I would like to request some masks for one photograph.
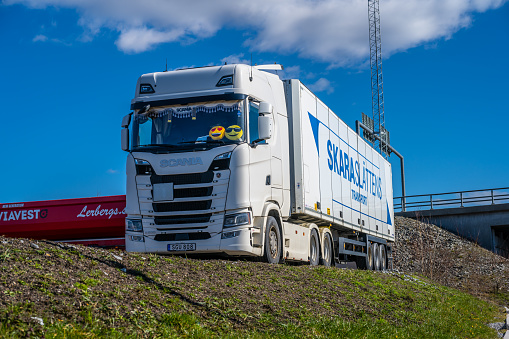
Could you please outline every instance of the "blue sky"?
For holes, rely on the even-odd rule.
[[[120,150],[120,121],[129,110],[137,78],[140,74],[164,70],[166,58],[169,69],[235,62],[249,62],[252,53],[253,63],[282,63],[288,77],[298,77],[352,128],[363,112],[371,114],[367,1],[325,0],[319,2],[294,0],[275,1],[190,1],[185,4],[177,1],[21,0],[4,0],[0,6],[0,31],[2,46],[0,53],[0,90],[3,106],[0,140],[2,144],[0,203],[125,194],[125,153]],[[507,58],[509,54],[509,5],[503,0],[476,0],[459,2],[452,0],[380,0],[386,125],[391,134],[391,143],[405,158],[407,195],[509,186],[509,153],[506,149],[505,126],[509,125]],[[399,159],[392,155],[395,197],[400,194]]]

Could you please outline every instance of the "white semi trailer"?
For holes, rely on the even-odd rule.
[[[394,240],[392,176],[391,165],[298,80],[282,80],[271,71],[282,68],[278,65],[254,66],[234,64],[145,74],[138,79],[135,96],[131,103],[132,113],[124,117],[122,124],[122,149],[129,152],[127,162],[126,251],[169,253],[223,253],[236,256],[259,256],[271,263],[286,261],[303,261],[313,265],[355,265],[369,269],[383,269],[390,265],[392,256],[391,245]]]

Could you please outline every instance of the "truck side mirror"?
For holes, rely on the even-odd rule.
[[[266,140],[272,138],[272,128],[273,130],[272,121],[272,104],[265,102],[261,102],[259,106],[258,129],[258,135],[260,140]]]
[[[121,147],[123,151],[129,151],[129,129],[125,128],[124,127],[121,131]]]
[[[128,114],[123,117],[121,127],[124,128],[128,128],[128,127],[130,123],[132,113],[131,113],[129,114]]]
[[[131,117],[132,114],[129,114],[123,117],[121,127],[122,127],[121,134],[121,149],[124,151],[129,151],[129,131],[128,127],[130,123]]]

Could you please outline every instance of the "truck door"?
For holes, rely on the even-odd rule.
[[[255,216],[261,216],[262,211],[265,201],[271,200],[271,156],[270,145],[265,141],[258,142],[255,146],[253,142],[258,139],[258,119],[259,113],[258,104],[250,101],[248,110],[249,132],[249,143],[253,145],[249,147],[250,165],[249,170],[250,192],[250,199],[253,212]]]

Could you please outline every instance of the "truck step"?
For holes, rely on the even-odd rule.
[[[335,267],[338,268],[356,269],[357,269],[357,265],[356,262],[344,261],[338,261],[340,262],[335,262]]]

